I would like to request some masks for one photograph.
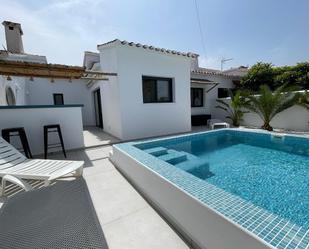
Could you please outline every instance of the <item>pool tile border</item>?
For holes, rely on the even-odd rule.
[[[118,149],[129,155],[146,167],[154,171],[196,199],[237,224],[242,228],[257,236],[275,248],[282,249],[308,249],[309,245],[309,230],[295,224],[249,202],[237,196],[227,192],[188,173],[169,164],[141,150],[146,149],[148,145],[154,146],[176,141],[179,142],[189,139],[198,139],[207,133],[215,135],[228,131],[239,132],[245,135],[246,132],[254,133],[257,136],[271,135],[269,133],[230,129],[223,129],[221,130],[204,132],[182,135],[165,138],[146,140],[135,142],[131,142],[114,145]],[[309,143],[309,139],[305,137],[287,135],[284,137],[293,143],[300,138]]]

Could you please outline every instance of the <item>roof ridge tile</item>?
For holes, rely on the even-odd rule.
[[[148,45],[139,43],[129,42],[125,40],[114,39],[114,40],[101,44],[97,45],[98,48],[102,46],[106,46],[114,43],[118,43],[121,45],[127,45],[133,47],[133,46],[139,48],[147,49],[152,50],[163,53],[176,55],[183,56],[191,58],[197,58],[199,55],[195,53],[189,52],[181,52],[179,51],[162,48],[151,46],[153,45]]]

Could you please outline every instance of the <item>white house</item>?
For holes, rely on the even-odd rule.
[[[228,90],[235,88],[235,84],[239,84],[241,77],[245,75],[248,69],[247,67],[241,67],[223,71],[205,68],[199,67],[197,58],[193,64],[192,62],[191,73],[191,112],[192,116],[197,115],[210,115],[214,118],[217,118],[216,113],[215,107],[217,98],[223,98],[228,97]],[[198,100],[195,98],[198,97]]]
[[[82,104],[83,126],[99,126],[106,132],[121,139],[133,139],[191,131],[191,116],[193,116],[193,123],[206,125],[206,121],[213,113],[214,102],[217,97],[224,96],[227,88],[233,88],[235,82],[239,81],[241,76],[240,69],[224,71],[213,70],[199,67],[197,54],[180,52],[131,42],[121,41],[117,39],[97,46],[98,52],[85,52],[83,67],[48,64],[45,56],[30,55],[24,52],[22,41],[22,32],[20,24],[9,22],[2,22],[5,28],[7,44],[7,51],[0,51],[0,105],[27,105]]]
[[[99,88],[101,95],[103,123],[104,130],[122,139],[129,139],[191,131],[190,90],[190,71],[191,59],[198,55],[190,53],[183,53],[117,40],[115,40],[98,46],[100,57],[100,64],[102,72],[114,72],[118,75],[110,77],[108,81],[99,81],[92,84],[90,89],[93,91]]]
[[[131,42],[121,41],[117,39],[98,46],[99,53],[85,52],[84,66],[88,69],[96,71],[100,68],[102,72],[113,72],[117,73],[107,81],[89,82],[90,90],[96,92],[99,88],[102,106],[103,129],[107,132],[123,139],[129,139],[162,135],[191,131],[191,115],[194,123],[195,116],[200,120],[196,123],[205,125],[213,110],[216,98],[226,96],[227,89],[234,88],[234,83],[238,83],[242,75],[240,71],[245,71],[247,68],[235,69],[231,72],[206,69],[198,67],[198,55],[193,53],[184,53]]]

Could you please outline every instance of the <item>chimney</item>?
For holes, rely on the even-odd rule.
[[[191,71],[194,70],[198,69],[199,67],[198,56],[197,56],[193,58],[191,58]]]
[[[2,24],[4,25],[5,29],[6,42],[7,46],[7,50],[12,53],[24,53],[23,45],[22,40],[23,30],[22,32],[21,25],[18,23],[11,22],[7,21],[4,21]]]

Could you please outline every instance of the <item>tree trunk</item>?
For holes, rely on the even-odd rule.
[[[233,121],[233,126],[235,127],[239,127],[240,123],[235,121]]]
[[[272,131],[273,131],[273,126],[272,128],[269,122],[264,122],[263,126],[261,128],[265,130]]]

